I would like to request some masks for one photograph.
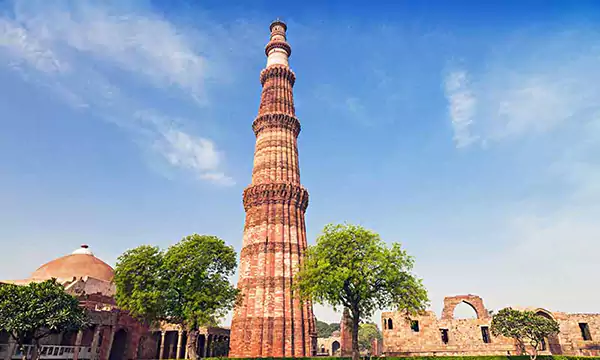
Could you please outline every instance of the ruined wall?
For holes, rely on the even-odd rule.
[[[341,350],[341,340],[339,336],[332,336],[328,338],[318,338],[317,341],[318,346],[316,351],[321,354],[327,354],[330,356],[340,356]]]
[[[572,314],[557,312],[551,314],[554,319],[560,324],[560,332],[557,338],[558,345],[554,349],[550,343],[551,351],[556,354],[592,356],[600,356],[600,314]],[[584,338],[580,324],[586,324],[589,331],[589,341]]]
[[[383,352],[389,356],[426,356],[437,355],[441,356],[452,355],[506,355],[509,350],[512,354],[515,347],[512,340],[502,337],[495,337],[489,334],[489,343],[484,342],[481,328],[490,326],[491,319],[488,317],[484,319],[438,319],[433,312],[427,312],[423,315],[406,318],[405,314],[397,312],[386,312],[382,314],[383,342]],[[447,343],[442,342],[442,329],[447,331]],[[412,321],[418,321],[418,331],[410,327]],[[390,328],[390,319],[392,327]]]
[[[433,312],[429,311],[419,316],[407,317],[403,312],[382,312],[383,346],[383,352],[388,356],[429,356],[436,355],[441,356],[464,355],[514,355],[519,353],[512,339],[501,337],[494,337],[491,333],[491,318],[480,297],[475,295],[461,295],[445,298],[443,311],[440,320]],[[559,335],[548,338],[544,349],[539,353],[546,355],[565,355],[600,356],[600,314],[570,314],[539,309],[528,308],[523,310],[533,311],[539,315],[554,319],[559,323],[560,331]],[[465,302],[471,306],[477,314],[477,319],[454,319],[454,310],[458,304]],[[482,332],[482,327],[487,327],[490,331],[485,342]],[[442,330],[446,330],[447,342],[443,341]],[[413,321],[418,321],[418,330],[416,327]]]

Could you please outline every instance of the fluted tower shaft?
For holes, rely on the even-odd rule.
[[[295,75],[289,67],[288,59],[292,51],[286,39],[286,26],[281,20],[271,23],[271,37],[266,47],[267,65],[260,75],[260,81],[263,87],[258,115],[252,125],[256,138],[252,184],[244,190],[243,200],[246,215],[240,263],[238,287],[242,293],[242,301],[235,309],[231,327],[230,357],[303,357],[313,355],[316,350],[316,326],[311,302],[302,302],[293,293],[292,284],[294,275],[304,256],[307,247],[305,223],[305,212],[308,205],[308,191],[301,185],[298,159],[297,138],[300,131],[300,124],[295,114],[293,95]]]

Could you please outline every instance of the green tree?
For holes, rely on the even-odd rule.
[[[375,339],[382,340],[382,335],[376,324],[372,323],[364,323],[360,325],[358,333],[359,351],[366,351],[370,352],[371,348],[372,341]]]
[[[335,308],[344,307],[348,309],[352,323],[352,341],[353,359],[359,359],[358,331],[361,319],[370,317],[376,309],[395,307],[410,314],[424,310],[428,302],[427,293],[420,280],[411,273],[414,260],[396,243],[388,248],[378,234],[355,225],[330,225],[326,226],[314,245],[308,248],[304,262],[296,276],[295,289],[303,299],[311,299],[318,303],[331,305]]]
[[[540,348],[547,337],[559,334],[559,326],[557,322],[551,319],[536,314],[530,311],[521,311],[510,308],[506,308],[501,310],[492,317],[491,329],[493,336],[503,336],[513,338],[516,342],[522,355],[526,351],[529,344],[529,355],[532,360],[536,359]]]
[[[317,320],[316,323],[317,334],[318,338],[326,338],[330,336],[331,335],[329,331],[329,324],[319,320]]]
[[[137,318],[148,323],[164,321],[180,325],[188,331],[188,352],[193,360],[197,359],[197,340],[199,327],[214,325],[234,306],[238,291],[229,282],[228,277],[234,274],[237,264],[237,256],[232,246],[227,246],[224,241],[214,236],[194,234],[183,238],[180,242],[163,251],[156,247],[144,245],[127,251],[118,258],[114,279],[117,289],[116,298],[117,304]]]
[[[319,320],[317,320],[316,324],[317,332],[317,336],[320,338],[326,338],[331,337],[334,331],[336,331],[340,330],[340,324],[338,323],[333,323],[329,324]]]
[[[68,331],[76,331],[85,327],[88,323],[84,309],[80,307],[77,298],[65,292],[64,287],[53,279],[47,281],[20,286],[9,284],[0,285],[0,329],[9,333],[22,351],[26,341],[32,340],[33,344],[32,360],[37,360],[39,356],[38,348],[40,340],[53,333],[58,333]],[[23,351],[25,360],[27,354]]]

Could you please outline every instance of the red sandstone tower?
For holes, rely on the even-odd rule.
[[[300,183],[297,143],[297,137],[300,131],[300,124],[295,115],[292,89],[296,78],[287,63],[292,50],[286,39],[287,25],[278,20],[270,25],[271,37],[265,49],[268,64],[259,76],[263,88],[258,115],[252,125],[256,138],[252,184],[244,190],[243,200],[246,216],[240,263],[238,287],[242,293],[242,302],[235,309],[231,327],[230,357],[298,357],[311,356],[316,348],[316,326],[311,303],[301,302],[292,292],[293,277],[304,255],[307,246],[305,224],[305,212],[308,205],[308,193]]]

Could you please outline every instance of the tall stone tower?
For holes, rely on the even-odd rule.
[[[316,326],[311,303],[301,302],[292,292],[293,277],[305,253],[307,245],[305,225],[305,214],[308,204],[308,192],[300,183],[297,143],[300,125],[295,113],[292,89],[296,78],[287,62],[292,50],[286,39],[286,24],[278,20],[270,25],[270,40],[266,46],[267,65],[260,75],[260,81],[263,87],[258,114],[252,125],[256,138],[252,183],[244,190],[243,201],[246,215],[240,263],[238,287],[242,293],[242,302],[235,308],[231,328],[230,357],[300,357],[311,356],[316,348]]]

